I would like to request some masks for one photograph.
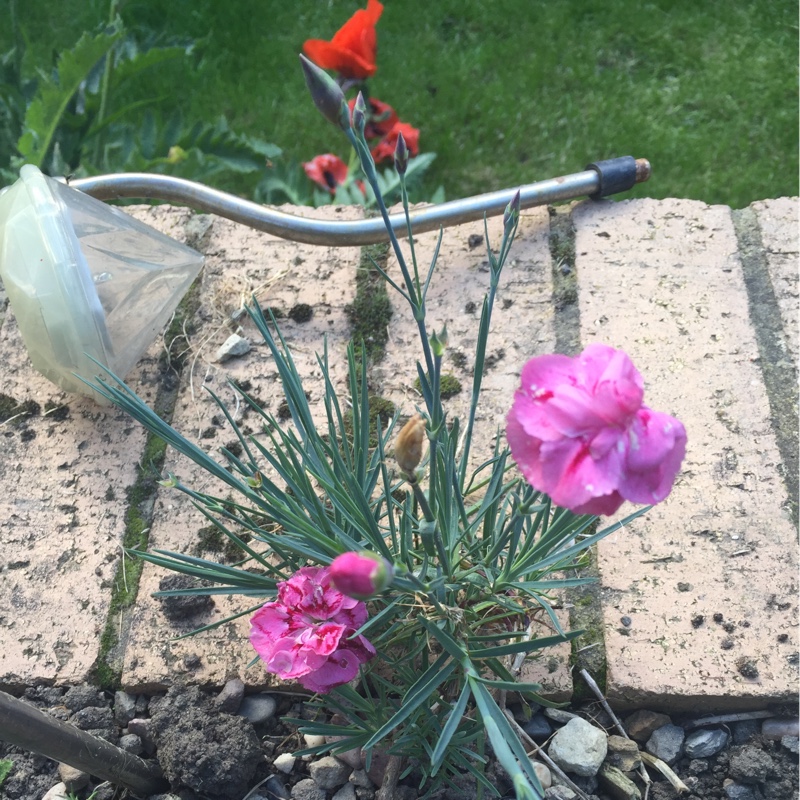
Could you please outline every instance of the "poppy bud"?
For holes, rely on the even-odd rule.
[[[397,136],[397,140],[394,155],[394,161],[396,170],[399,175],[403,176],[406,172],[408,164],[409,154],[408,146],[402,133],[400,132]]]
[[[376,553],[364,550],[359,552],[348,551],[334,559],[329,568],[329,573],[332,581],[337,590],[350,597],[360,600],[365,600],[382,591],[390,585],[393,579],[393,566]]]
[[[415,414],[402,428],[397,438],[395,446],[395,458],[400,468],[404,473],[412,474],[421,461],[425,437],[425,421],[419,414]]]
[[[343,93],[336,81],[320,68],[301,54],[300,58],[305,80],[313,101],[317,108],[328,121],[346,131],[350,129],[350,118],[349,109]]]
[[[352,118],[352,123],[353,127],[359,136],[363,136],[366,123],[366,119],[367,107],[362,92],[359,92],[353,107]]]

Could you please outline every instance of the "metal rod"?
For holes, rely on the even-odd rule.
[[[0,739],[17,746],[57,761],[65,763],[99,778],[127,788],[137,797],[144,797],[166,791],[170,787],[156,762],[148,762],[78,728],[48,715],[37,708],[4,692],[0,692]]]
[[[189,180],[158,174],[128,173],[84,178],[70,181],[70,186],[102,200],[129,198],[155,199],[178,203],[221,216],[282,238],[309,244],[357,246],[387,241],[388,237],[382,218],[353,221],[333,221],[303,218],[252,202]],[[650,165],[646,160],[623,157],[593,164],[582,172],[530,184],[520,188],[520,205],[523,209],[585,196],[600,197],[607,182],[615,191],[620,191],[650,178]],[[484,194],[411,211],[412,232],[420,233],[501,214],[517,190],[509,189]],[[402,214],[389,217],[397,237],[406,236],[406,221]],[[614,180],[609,182],[606,175],[614,175]]]

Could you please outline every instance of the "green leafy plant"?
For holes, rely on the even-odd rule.
[[[49,73],[40,69],[36,78],[24,81],[21,72],[23,40],[19,34],[15,46],[0,62],[4,80],[0,98],[0,176],[13,181],[21,164],[29,163],[52,175],[84,175],[121,171],[146,171],[167,173],[196,180],[235,181],[253,191],[272,159],[280,156],[280,148],[256,138],[240,135],[231,130],[224,118],[188,125],[177,110],[165,116],[157,109],[167,97],[154,97],[118,105],[115,100],[147,72],[170,61],[193,56],[195,42],[163,43],[141,31],[135,35],[125,29],[112,4],[112,20],[98,32],[84,34],[73,48],[60,54],[56,68]]]

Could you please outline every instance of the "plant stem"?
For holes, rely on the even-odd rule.
[[[113,47],[105,55],[103,74],[101,79],[100,100],[100,104],[95,125],[99,127],[103,121],[107,113],[108,97],[110,84],[111,74],[113,70]],[[102,142],[99,132],[95,141],[93,163],[98,164],[100,160],[100,154]],[[118,0],[110,0],[109,9],[109,16],[108,25],[113,24],[117,13],[117,4]]]

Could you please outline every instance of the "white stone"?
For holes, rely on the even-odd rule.
[[[221,346],[217,350],[215,354],[214,360],[218,362],[223,362],[235,357],[243,355],[250,351],[251,347],[251,343],[248,339],[237,334],[231,334]]]
[[[292,755],[288,753],[281,753],[273,762],[276,769],[285,774],[289,774],[292,770],[297,759]]]
[[[42,800],[69,800],[69,796],[65,785],[63,782],[55,785],[42,797]]]
[[[575,718],[555,733],[547,752],[555,763],[564,770],[582,776],[595,776],[607,754],[607,738],[606,733],[581,718]]]

